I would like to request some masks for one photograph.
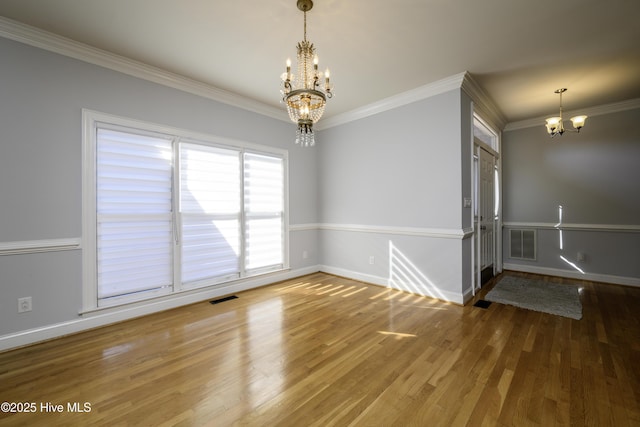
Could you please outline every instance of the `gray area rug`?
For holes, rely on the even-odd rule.
[[[561,285],[542,281],[510,276],[504,276],[486,296],[484,300],[515,306],[521,308],[562,316],[578,320],[582,319],[582,309],[577,286],[563,284]]]

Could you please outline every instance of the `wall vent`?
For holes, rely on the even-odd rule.
[[[510,252],[509,257],[515,259],[536,260],[536,229],[510,229],[509,235],[510,237]]]

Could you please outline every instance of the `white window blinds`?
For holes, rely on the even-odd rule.
[[[180,148],[180,186],[181,190],[180,207],[182,222],[182,282],[186,284],[200,280],[221,277],[227,278],[238,277],[240,270],[239,260],[240,250],[241,192],[240,153],[236,150],[230,150],[190,143],[181,143]]]
[[[244,160],[244,198],[246,223],[245,240],[246,250],[245,261],[247,270],[251,271],[282,268],[283,264],[284,214],[284,176],[283,159],[251,153],[245,153]]]
[[[220,145],[152,127],[142,129],[129,127],[116,121],[111,123],[93,122],[94,135],[89,140],[92,145],[84,149],[92,172],[85,173],[88,188],[93,188],[91,193],[85,193],[85,207],[91,213],[84,216],[87,249],[84,257],[86,268],[85,307],[109,306],[204,286],[213,285],[286,268],[286,158],[284,154],[258,152],[230,144]]]
[[[102,299],[169,287],[173,284],[172,261],[172,191],[171,140],[104,129],[99,129],[97,138],[96,193],[97,225],[97,272],[98,298]]]

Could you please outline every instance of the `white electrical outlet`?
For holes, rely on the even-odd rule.
[[[375,258],[374,256],[370,256],[369,259],[369,264],[372,265],[375,263]]]
[[[302,257],[303,259],[307,259],[308,257],[308,253],[305,249],[302,253]]]
[[[18,298],[18,313],[28,312],[32,311],[32,299],[33,298],[29,297]]]

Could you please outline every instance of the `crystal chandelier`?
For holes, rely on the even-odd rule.
[[[558,117],[551,117],[546,119],[546,126],[547,130],[551,137],[553,137],[558,134],[562,135],[565,131],[563,124],[562,109],[562,94],[568,90],[566,88],[562,88],[555,91],[560,97],[560,112]],[[580,116],[575,116],[570,119],[575,129],[576,130],[568,129],[566,130],[577,132],[584,126],[587,116],[585,115],[578,115]]]
[[[286,105],[289,116],[293,122],[298,124],[296,135],[296,144],[306,147],[315,145],[313,126],[321,117],[324,111],[326,99],[333,96],[328,68],[324,73],[318,70],[318,58],[313,44],[307,40],[306,21],[306,13],[313,8],[313,0],[297,0],[297,6],[304,14],[304,40],[297,44],[297,72],[295,76],[291,72],[291,62],[289,58],[286,63],[286,71],[281,77],[283,82],[282,99]],[[324,83],[321,82],[324,76]]]

